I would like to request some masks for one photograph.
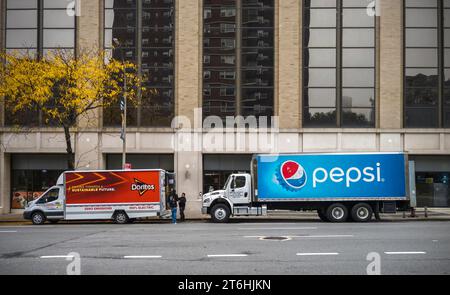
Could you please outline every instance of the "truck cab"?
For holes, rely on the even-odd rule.
[[[238,173],[236,174],[231,174],[228,178],[222,190],[213,191],[203,195],[202,200],[203,203],[202,208],[202,213],[211,215],[212,221],[220,223],[227,222],[230,216],[250,216],[265,215],[267,208],[258,207],[252,207],[251,205],[253,196],[252,181],[251,174],[245,173]]]
[[[24,219],[31,220],[35,225],[39,225],[45,223],[46,219],[52,223],[55,223],[64,218],[64,210],[65,196],[64,191],[63,178],[60,176],[58,180],[57,185],[50,188],[42,194],[39,198],[28,203],[23,214]]]

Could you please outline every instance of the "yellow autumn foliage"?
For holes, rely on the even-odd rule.
[[[22,110],[37,109],[42,112],[43,117],[52,119],[63,127],[73,127],[80,116],[93,109],[107,107],[118,103],[123,94],[123,74],[127,73],[127,97],[129,102],[136,102],[136,94],[142,82],[136,73],[136,67],[133,63],[114,60],[106,60],[104,53],[79,53],[75,59],[72,53],[59,50],[49,54],[43,59],[37,59],[32,56],[13,53],[1,53],[0,58],[3,65],[0,70],[0,96],[4,98],[9,110],[14,113]]]

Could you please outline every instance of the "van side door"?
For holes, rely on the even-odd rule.
[[[53,187],[47,191],[35,204],[40,207],[43,211],[46,217],[50,219],[55,218],[59,219],[64,217],[64,203],[63,197],[61,193],[62,188],[58,187]]]

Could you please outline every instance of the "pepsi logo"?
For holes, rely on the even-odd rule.
[[[284,182],[292,189],[300,189],[304,186],[306,185],[307,180],[307,176],[305,171],[303,167],[298,163],[290,160],[285,162],[281,165],[280,172],[280,173]]]

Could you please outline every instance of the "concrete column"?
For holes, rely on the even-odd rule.
[[[187,200],[186,209],[185,213],[187,218],[196,218],[201,217],[201,201],[199,198],[199,194],[202,190],[203,168],[202,152],[183,152],[185,151],[175,153],[175,167],[177,186],[177,192],[180,197],[183,192],[185,192]]]
[[[11,181],[11,170],[10,155],[3,152],[0,153],[0,214],[6,214],[10,213],[11,199],[11,189],[10,185]]]
[[[195,109],[201,107],[202,103],[202,23],[203,14],[202,11],[202,1],[194,0],[177,0],[175,9],[176,17],[175,24],[176,28],[175,45],[176,50],[175,57],[175,115],[184,117],[190,120],[190,127],[195,128],[201,127],[201,113],[196,114]],[[201,192],[203,172],[202,165],[202,153],[199,151],[175,151],[175,168],[178,194],[185,192],[187,197],[186,218],[201,217],[200,211],[201,203],[198,199],[199,192]],[[174,139],[177,140],[177,134]]]
[[[380,15],[380,84],[380,101],[379,116],[380,120],[379,125],[381,129],[396,128],[402,128],[403,124],[403,27],[403,1],[381,0]]]
[[[175,78],[176,82],[175,99],[176,116],[185,116],[191,120],[191,126],[194,126],[194,109],[200,107],[202,103],[202,90],[202,19],[202,1],[194,0],[178,0],[176,3],[176,41],[175,45],[176,49],[175,60],[176,69]]]
[[[100,143],[99,140],[100,135],[96,132],[85,132],[81,133],[77,133],[74,138],[75,158],[75,168],[79,170],[89,170],[102,169],[102,162],[99,156]]]
[[[275,42],[277,66],[278,78],[277,95],[277,109],[275,114],[280,116],[280,129],[295,129],[300,128],[301,124],[302,113],[301,108],[302,104],[301,93],[301,49],[302,44],[301,39],[301,9],[302,1],[294,0],[279,0],[274,4],[278,5],[278,30],[276,30]]]
[[[77,21],[77,28],[76,32],[77,38],[77,49],[78,53],[94,53],[104,49],[101,40],[103,25],[101,25],[103,18],[103,0],[79,0],[80,2]],[[89,127],[93,128],[101,126],[101,109],[96,109],[86,114],[86,115],[79,119],[78,125],[83,128]]]
[[[86,170],[93,169],[101,169],[101,161],[99,159],[99,134],[95,132],[90,132],[89,129],[101,127],[101,117],[102,109],[97,109],[87,113],[87,114],[79,119],[78,123],[79,131],[76,135],[73,143],[75,152],[75,165],[77,169],[82,169]],[[79,53],[86,52],[90,52],[94,53],[103,49],[102,41],[103,17],[103,0],[80,0],[80,10],[77,19],[77,48]]]

